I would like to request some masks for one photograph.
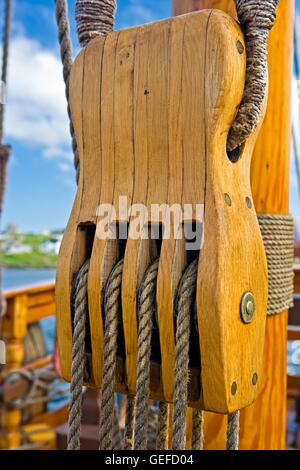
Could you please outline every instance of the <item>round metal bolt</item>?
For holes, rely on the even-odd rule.
[[[235,382],[233,382],[231,388],[231,394],[234,396],[236,394],[237,390],[237,383]]]
[[[238,52],[241,54],[243,54],[245,49],[241,41],[239,40],[237,40],[236,44]]]
[[[253,294],[250,292],[246,292],[243,296],[241,301],[240,310],[241,317],[243,322],[247,324],[251,323],[253,321],[255,312],[255,300]]]
[[[230,195],[227,193],[224,194],[225,203],[230,207],[232,206],[232,201]]]
[[[252,382],[253,386],[256,386],[258,382],[258,374],[256,373],[254,373],[252,378]]]
[[[249,209],[253,208],[252,207],[252,202],[250,198],[248,197],[246,197],[246,204]]]

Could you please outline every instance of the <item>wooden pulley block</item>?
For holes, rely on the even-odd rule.
[[[234,155],[226,155],[227,136],[242,98],[245,80],[246,55],[243,36],[237,23],[222,11],[206,10],[167,20],[116,32],[94,39],[81,51],[74,64],[70,84],[71,111],[80,155],[80,180],[76,197],[59,256],[56,286],[58,334],[62,373],[66,380],[70,380],[72,340],[71,294],[73,278],[88,257],[90,261],[88,280],[88,304],[90,343],[87,347],[91,357],[91,369],[88,385],[99,387],[102,379],[103,365],[103,291],[110,273],[120,258],[124,259],[122,282],[122,316],[124,335],[124,353],[119,362],[117,389],[132,394],[136,392],[138,288],[149,265],[159,256],[156,300],[160,350],[159,364],[152,363],[151,397],[173,402],[175,343],[174,318],[174,303],[181,276],[191,260],[199,256],[196,303],[197,318],[198,358],[199,367],[191,372],[194,387],[190,394],[190,405],[221,413],[233,412],[252,403],[258,394],[261,372],[267,299],[267,271],[264,250],[251,194],[250,181],[251,156],[255,140],[255,135]],[[185,226],[201,228],[201,239],[190,252]],[[169,216],[175,206],[181,210],[179,221]],[[113,207],[108,218],[104,216],[105,208]],[[126,240],[121,240],[124,230],[129,232]],[[150,237],[152,228],[159,237]],[[110,224],[111,230],[103,230]]]

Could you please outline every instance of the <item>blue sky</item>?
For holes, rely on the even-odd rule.
[[[54,16],[54,0],[15,0],[13,20],[12,39],[5,127],[6,133],[5,142],[13,145],[13,155],[10,162],[8,186],[2,224],[3,228],[10,222],[17,224],[22,231],[37,231],[64,227],[67,222],[76,190],[65,103]],[[118,9],[116,27],[122,28],[171,16],[171,0],[118,0]],[[294,213],[299,212],[300,202],[298,198],[295,180],[292,176],[292,185],[291,206]],[[74,21],[72,20],[72,34],[75,52],[79,48],[76,37]],[[69,0],[70,17],[73,18],[75,0]]]

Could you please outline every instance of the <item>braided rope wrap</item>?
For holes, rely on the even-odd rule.
[[[258,215],[258,219],[267,257],[268,271],[268,281],[269,289],[267,314],[270,315],[278,314],[293,307],[294,283],[294,273],[293,269],[294,259],[294,220],[291,216],[277,215]]]
[[[56,20],[58,28],[58,38],[60,46],[60,52],[63,69],[63,76],[65,84],[65,91],[68,107],[67,105],[67,110],[69,118],[70,132],[72,140],[72,147],[74,158],[74,165],[76,173],[76,181],[79,182],[79,153],[76,140],[74,127],[71,115],[69,100],[69,93],[70,77],[73,63],[72,54],[72,49],[70,33],[70,27],[68,17],[68,7],[67,0],[55,0],[55,8]]]
[[[87,291],[87,281],[89,266],[89,259],[84,264],[76,277],[73,285],[74,311],[74,326],[72,352],[72,368],[71,372],[70,399],[69,428],[67,443],[67,450],[80,450],[81,413],[82,395],[82,389],[84,377],[85,359],[85,346],[86,324],[86,320],[88,308]]]
[[[153,317],[155,313],[156,303],[156,287],[159,261],[157,259],[149,268],[146,272],[143,280],[140,286],[138,298],[138,344],[136,398],[135,423],[134,440],[134,450],[147,450],[148,413],[148,403],[150,395],[150,371],[151,343],[153,323]]]
[[[118,319],[118,313],[121,307],[121,284],[124,262],[122,259],[113,269],[107,281],[104,291],[104,299],[103,303],[105,319],[104,346],[103,367],[103,375],[101,391],[100,421],[99,432],[99,450],[113,450],[112,443],[114,427],[115,411],[115,396],[114,392],[117,360],[117,341]]]
[[[243,97],[235,120],[230,130],[227,144],[227,148],[230,152],[239,147],[243,144],[256,128],[260,120],[263,107],[267,91],[267,78],[268,74],[267,57],[267,51],[269,31],[272,29],[276,18],[276,10],[279,0],[235,0],[239,21],[244,32],[247,52],[247,59],[246,82]]]
[[[183,275],[179,285],[175,307],[175,311],[177,312],[176,331],[175,361],[174,380],[174,404],[173,427],[173,450],[185,450],[186,444],[186,415],[188,396],[189,366],[189,346],[191,322],[191,316],[194,310],[197,277],[198,259],[188,266]]]
[[[116,10],[116,0],[76,0],[75,14],[77,25],[77,30],[79,41],[81,46],[84,47],[94,38],[100,35],[105,35],[109,33],[113,30]]]

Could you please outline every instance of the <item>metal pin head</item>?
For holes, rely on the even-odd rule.
[[[243,296],[241,301],[240,310],[242,321],[247,324],[251,323],[253,321],[255,312],[255,300],[253,294],[250,292],[246,292]]]

